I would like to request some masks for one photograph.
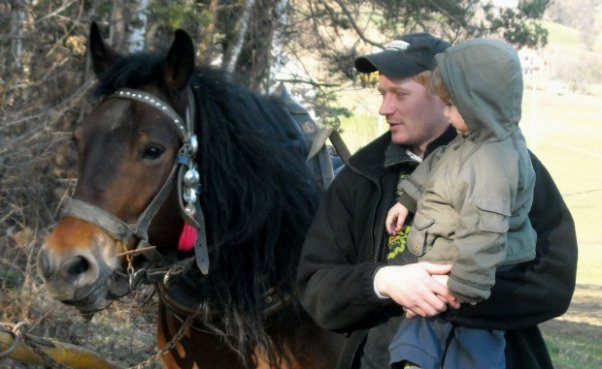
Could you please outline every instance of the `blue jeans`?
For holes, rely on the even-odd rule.
[[[401,368],[404,361],[408,361],[424,369],[505,369],[505,359],[504,352],[505,346],[504,331],[497,330],[474,329],[456,326],[438,317],[428,318],[403,319],[389,347],[391,368]]]

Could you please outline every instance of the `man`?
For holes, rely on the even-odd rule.
[[[396,187],[401,176],[410,174],[420,161],[436,148],[451,141],[457,134],[443,115],[444,103],[431,93],[426,83],[434,66],[434,56],[449,47],[447,43],[428,34],[408,34],[394,41],[383,51],[355,59],[356,68],[362,73],[379,72],[378,88],[383,98],[379,113],[387,119],[389,131],[356,153],[334,181],[325,195],[307,236],[299,267],[298,279],[302,304],[320,326],[347,334],[346,346],[339,360],[338,369],[388,368],[388,345],[403,315],[428,317],[442,314],[445,319],[462,326],[506,331],[506,367],[512,369],[536,369],[553,368],[537,324],[560,315],[568,308],[575,284],[577,250],[574,224],[568,209],[548,172],[535,156],[531,157],[536,176],[534,200],[529,216],[538,235],[536,259],[510,271],[498,271],[490,299],[475,305],[459,305],[446,286],[446,276],[450,269],[450,265],[417,264],[414,256],[406,250],[403,237],[390,240],[385,231],[385,219],[388,209],[394,204]]]

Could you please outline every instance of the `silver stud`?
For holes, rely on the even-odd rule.
[[[190,138],[189,145],[190,143],[190,150],[192,155],[196,154],[196,153],[198,149],[198,140],[196,135],[192,135]]]
[[[192,204],[196,203],[197,199],[197,194],[196,189],[192,188],[186,188],[183,195],[183,198],[186,203],[192,203]]]
[[[186,186],[193,188],[197,186],[199,184],[200,178],[198,171],[194,168],[191,168],[186,171],[183,180]]]
[[[192,217],[195,215],[196,211],[195,206],[192,204],[187,204],[184,208],[185,213],[190,216]]]

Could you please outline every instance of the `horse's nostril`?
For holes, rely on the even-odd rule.
[[[63,264],[63,273],[68,280],[74,280],[83,274],[84,274],[90,270],[90,264],[88,260],[84,257],[80,255],[74,256]]]

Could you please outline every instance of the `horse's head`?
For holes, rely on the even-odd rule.
[[[181,159],[183,149],[190,151],[192,135],[185,125],[188,102],[187,86],[194,67],[194,55],[192,41],[184,31],[177,31],[169,52],[163,57],[143,54],[124,57],[118,55],[105,45],[97,27],[94,23],[90,30],[89,48],[94,70],[100,81],[99,90],[102,100],[73,132],[73,138],[78,154],[78,180],[75,192],[62,218],[46,240],[39,257],[38,268],[51,294],[56,298],[85,312],[95,311],[106,307],[111,300],[129,291],[124,252],[140,246],[139,241],[149,241],[156,246],[175,244],[182,226],[182,218],[178,206],[173,206],[178,200],[177,187],[170,184],[177,182],[176,158]],[[168,222],[152,222],[155,213]]]

